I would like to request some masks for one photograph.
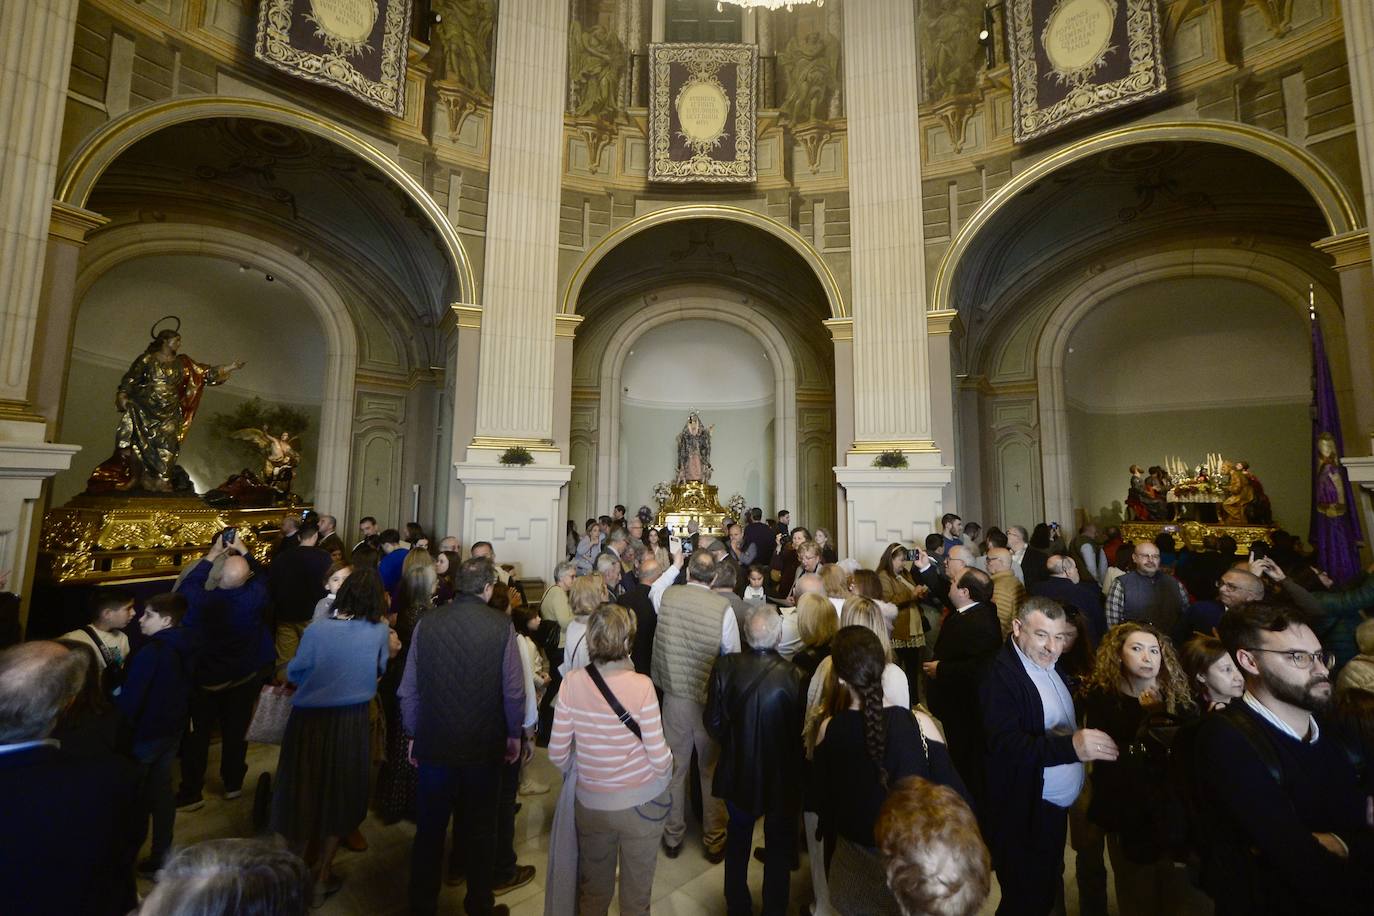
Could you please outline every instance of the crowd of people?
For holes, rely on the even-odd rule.
[[[983,528],[951,514],[920,544],[890,544],[872,570],[838,554],[833,538],[754,508],[720,532],[670,531],[622,507],[568,530],[566,556],[540,594],[498,562],[491,544],[430,537],[418,524],[383,530],[368,516],[350,548],[330,515],[288,516],[265,564],[229,528],[163,592],[139,601],[116,589],[99,589],[87,623],[56,640],[23,642],[0,651],[0,795],[7,800],[0,863],[10,911],[25,913],[298,913],[324,904],[344,882],[333,864],[340,847],[366,851],[365,818],[412,822],[408,910],[437,913],[441,887],[462,885],[466,913],[507,913],[499,898],[543,875],[546,914],[650,913],[657,863],[698,842],[705,861],[722,864],[725,912],[841,914],[963,914],[979,912],[997,879],[1000,915],[1063,912],[1066,847],[1073,852],[1078,913],[1107,914],[1109,871],[1118,913],[1364,913],[1374,898],[1374,619],[1374,576],[1333,584],[1301,542],[1281,531],[1241,555],[1229,537],[1181,548],[1168,534],[1137,544],[1087,523],[1070,540],[1053,524]],[[275,770],[251,787],[265,840],[227,838],[178,849],[175,817],[203,806],[212,736],[220,736],[218,790],[229,800],[244,794],[250,740],[280,744]],[[520,798],[557,791],[547,863],[519,862],[515,840]],[[529,765],[541,746],[564,778],[558,787],[537,781]],[[811,882],[806,901],[791,899],[804,852]],[[762,862],[762,901],[752,899],[748,874]]]

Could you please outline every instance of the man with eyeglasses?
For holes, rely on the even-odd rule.
[[[1324,713],[1332,701],[1331,655],[1323,648],[1300,610],[1254,601],[1228,610],[1219,624],[1220,637],[1245,679],[1246,693],[1223,710],[1206,717],[1197,733],[1195,766],[1202,805],[1204,885],[1217,904],[1217,914],[1368,913],[1374,896],[1374,807],[1369,776],[1360,751]]]
[[[1265,596],[1265,587],[1261,577],[1242,568],[1233,568],[1224,572],[1215,583],[1218,597],[1195,602],[1188,607],[1182,626],[1172,635],[1177,642],[1185,641],[1193,633],[1211,634],[1215,632],[1223,615],[1229,610],[1250,602],[1261,601]]]
[[[1106,597],[1106,621],[1109,628],[1127,620],[1146,620],[1165,633],[1173,633],[1183,617],[1189,601],[1186,591],[1178,580],[1161,570],[1161,556],[1159,548],[1151,542],[1144,541],[1134,546],[1133,557],[1134,569],[1115,579],[1109,588]]]

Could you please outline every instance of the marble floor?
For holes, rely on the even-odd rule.
[[[406,913],[408,867],[413,826],[407,823],[387,826],[371,814],[361,829],[371,847],[363,854],[340,850],[334,868],[345,880],[342,890],[317,912],[331,916],[381,916]],[[726,913],[723,895],[723,865],[708,864],[701,851],[699,827],[691,822],[683,853],[674,861],[660,855],[655,876],[653,912],[656,916],[712,916]],[[517,816],[516,839],[520,863],[537,866],[535,881],[498,899],[519,916],[537,916],[543,912],[545,871],[550,823],[556,799],[556,788],[545,795],[520,797],[523,806]],[[196,812],[178,812],[175,830],[177,847],[212,838],[252,835],[252,791],[233,801],[223,799],[218,781],[218,744],[211,751],[204,807]],[[253,744],[248,758],[249,772],[244,788],[255,786],[259,773],[275,770],[278,747]],[[809,868],[804,849],[801,868],[792,874],[791,912],[798,912],[811,900]],[[560,777],[541,748],[532,763],[535,779],[555,787],[560,784]],[[442,889],[439,912],[461,914],[463,887]],[[1078,912],[1073,875],[1073,857],[1071,849],[1066,856],[1066,910],[1070,915]],[[751,863],[750,882],[757,906],[761,899],[762,865]],[[995,883],[982,913],[993,914],[999,895]],[[152,886],[141,881],[140,888],[145,894]],[[756,843],[762,843],[762,821]]]

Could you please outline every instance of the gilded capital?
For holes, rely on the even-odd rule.
[[[1319,240],[1313,243],[1313,247],[1333,257],[1335,268],[1340,271],[1363,266],[1369,266],[1371,262],[1371,243],[1368,229],[1361,229],[1343,233]]]
[[[107,217],[91,211],[58,201],[52,201],[49,231],[49,239],[69,242],[79,245],[85,245],[87,234],[106,225],[110,221]]]
[[[950,335],[959,325],[959,312],[954,309],[928,310],[926,319],[928,335]]]

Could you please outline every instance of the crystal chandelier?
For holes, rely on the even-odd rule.
[[[723,6],[727,3],[749,9],[762,8],[772,10],[784,8],[790,12],[794,6],[814,4],[819,7],[824,5],[825,0],[718,0],[717,11],[723,11]]]

